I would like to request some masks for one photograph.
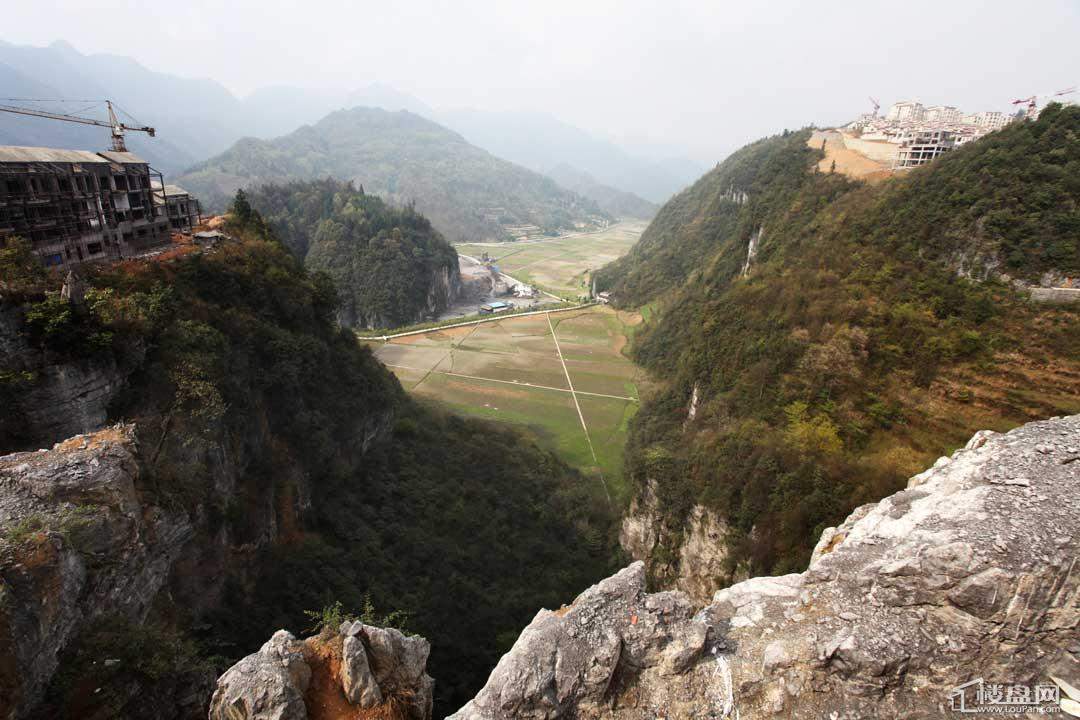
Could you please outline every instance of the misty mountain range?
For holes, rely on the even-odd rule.
[[[297,180],[314,180],[329,177],[347,181],[396,205],[414,204],[451,241],[511,239],[517,235],[511,228],[533,225],[550,234],[577,229],[593,229],[613,220],[597,204],[581,194],[567,190],[548,177],[495,156],[471,144],[455,132],[412,112],[363,107],[334,111],[313,125],[304,125],[292,133],[269,140],[243,138],[225,152],[199,164],[177,179],[180,184],[200,197],[213,210],[223,210],[236,190]]]
[[[360,106],[409,111],[459,132],[467,141],[502,158],[547,175],[558,166],[563,175],[586,176],[601,189],[601,196],[591,198],[609,212],[617,212],[601,200],[628,191],[651,203],[660,203],[698,177],[705,168],[683,157],[660,161],[643,159],[609,141],[599,139],[546,113],[467,110],[436,110],[416,98],[379,83],[353,91],[335,91],[279,86],[264,87],[240,99],[215,80],[186,78],[150,70],[131,58],[106,54],[84,55],[62,40],[43,48],[0,42],[0,98],[87,100],[83,103],[42,104],[43,109],[102,118],[106,115],[101,101],[108,97],[127,114],[121,120],[154,126],[158,132],[154,139],[135,132],[127,134],[129,147],[168,175],[177,175],[201,161],[221,153],[242,137],[275,138],[316,122],[335,110]],[[108,132],[102,128],[0,113],[0,144],[50,146],[89,149],[107,148]],[[631,199],[630,205],[641,208],[648,205]]]

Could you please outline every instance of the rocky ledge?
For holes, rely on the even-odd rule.
[[[137,623],[145,619],[174,562],[194,531],[185,515],[142,504],[134,485],[139,472],[132,427],[119,425],[92,434],[76,436],[47,450],[0,456],[0,717],[23,717],[37,703],[58,666],[61,653],[85,629],[104,616],[120,616]],[[196,707],[205,700],[196,695],[192,700]]]
[[[430,646],[423,638],[407,636],[395,629],[379,628],[355,621],[341,623],[337,632],[326,631],[302,641],[281,629],[257,652],[242,659],[220,678],[211,703],[210,720],[343,720],[347,718],[380,718],[386,720],[430,720],[434,682],[425,672]]]
[[[1080,567],[1080,416],[1031,423],[1006,434],[980,432],[965,447],[909,481],[908,488],[876,504],[860,507],[839,527],[825,530],[805,573],[751,579],[717,592],[708,606],[698,610],[682,592],[646,593],[644,566],[638,562],[580,595],[567,609],[540,612],[500,662],[477,697],[454,715],[452,720],[720,718],[827,718],[834,720],[874,717],[937,718],[950,714],[959,697],[952,689],[980,679],[1004,687],[1046,684],[1051,674],[1080,685]]]

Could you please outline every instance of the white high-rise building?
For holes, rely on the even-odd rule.
[[[996,130],[1002,128],[1010,122],[1010,116],[1002,112],[994,111],[985,111],[974,114],[974,125],[992,130]]]
[[[956,124],[960,122],[962,118],[962,114],[958,108],[951,106],[938,105],[925,108],[923,115],[923,120],[928,123],[934,124],[945,125]]]
[[[918,122],[923,120],[925,109],[923,105],[916,101],[899,101],[891,106],[886,115],[886,119],[896,122]]]

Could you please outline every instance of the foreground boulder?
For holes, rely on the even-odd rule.
[[[377,717],[383,720],[430,720],[434,682],[425,672],[430,646],[423,638],[406,635],[395,629],[379,628],[356,621],[343,622],[337,631],[326,631],[301,641],[285,630],[278,631],[257,653],[247,656],[224,673],[219,680],[211,702],[209,720],[342,720],[360,717]]]
[[[751,579],[715,593],[711,603],[697,612],[683,592],[646,593],[644,565],[637,563],[581,594],[568,609],[540,612],[495,669],[482,691],[451,720],[711,718],[935,718],[998,696],[976,694],[981,681],[1005,689],[1029,687],[1031,699],[1048,708],[1056,704],[1050,674],[1080,685],[1080,567],[1080,416],[1028,424],[1006,434],[981,432],[963,449],[910,480],[908,488],[874,505],[861,506],[839,527],[825,530],[806,573]]]

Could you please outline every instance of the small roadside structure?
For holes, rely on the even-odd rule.
[[[482,305],[478,311],[482,314],[494,314],[507,311],[514,307],[512,303],[509,303],[500,301],[496,301],[491,303]]]

